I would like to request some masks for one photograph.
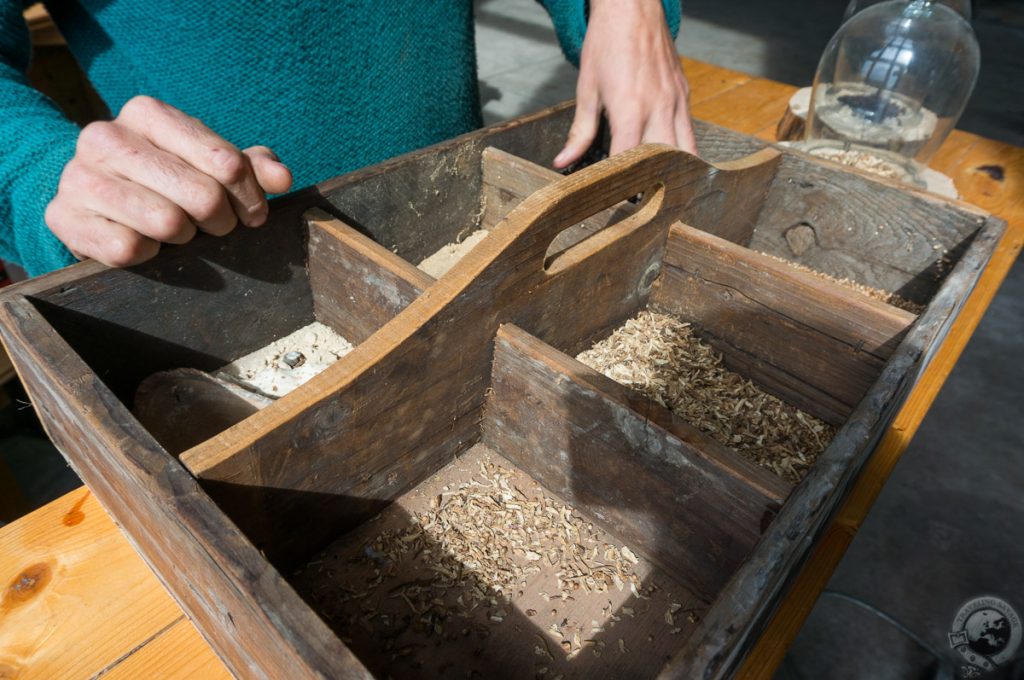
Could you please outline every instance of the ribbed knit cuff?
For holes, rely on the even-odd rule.
[[[76,259],[64,245],[45,224],[44,215],[47,205],[55,195],[61,174],[65,165],[74,156],[76,136],[61,136],[32,159],[31,172],[21,176],[13,187],[10,206],[15,252],[1,255],[22,267],[33,277],[75,263]]]

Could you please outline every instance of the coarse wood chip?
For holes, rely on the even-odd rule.
[[[752,382],[725,367],[721,355],[697,337],[690,325],[668,315],[643,311],[592,348],[577,355],[578,360],[622,384],[632,387],[680,416],[710,436],[794,484],[798,483],[835,435],[835,428],[763,391]]]

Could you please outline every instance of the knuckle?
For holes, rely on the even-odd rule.
[[[147,216],[147,220],[152,230],[152,234],[158,241],[167,241],[177,238],[186,228],[186,218],[179,208],[171,206],[157,206],[150,210]]]
[[[145,259],[145,245],[142,237],[136,234],[112,236],[104,240],[101,251],[102,261],[110,266],[119,267],[129,266]]]
[[[50,229],[56,233],[62,229],[64,225],[64,209],[59,198],[50,202],[47,206],[44,212],[44,222]]]
[[[215,182],[209,182],[195,181],[189,191],[190,203],[189,212],[195,219],[201,222],[205,222],[217,216],[224,200],[224,193]]]
[[[249,168],[247,160],[241,152],[235,149],[224,149],[218,148],[213,151],[213,165],[216,169],[215,178],[223,184],[234,184],[242,181],[246,177]]]
[[[143,119],[152,115],[159,110],[161,103],[153,97],[146,95],[136,95],[130,99],[122,106],[118,117],[136,120]]]
[[[121,141],[120,132],[116,124],[106,121],[96,121],[85,126],[79,134],[75,150],[80,153],[108,149],[118,146]]]

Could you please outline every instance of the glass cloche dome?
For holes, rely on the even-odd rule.
[[[972,11],[971,0],[936,0],[940,3],[948,6],[956,11],[969,21],[972,19]],[[844,22],[849,19],[860,11],[883,0],[851,0],[846,9],[843,18]],[[901,0],[906,3],[911,0]]]
[[[904,180],[917,181],[918,173],[950,133],[962,113],[976,81],[980,62],[977,40],[969,23],[952,8],[929,0],[889,0],[864,9],[844,23],[825,49],[815,78],[803,148],[818,155],[848,152],[867,152],[902,170]]]

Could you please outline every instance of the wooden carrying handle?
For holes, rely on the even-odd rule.
[[[556,276],[579,264],[614,241],[646,227],[666,229],[677,217],[682,201],[683,187],[706,178],[715,168],[696,157],[664,144],[646,144],[602,161],[552,183],[529,196],[495,227],[494,236],[507,241],[511,251],[519,252],[526,265],[547,276]],[[548,258],[549,247],[563,231],[638,194],[643,194],[643,201],[633,214]]]

